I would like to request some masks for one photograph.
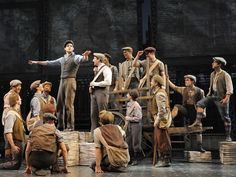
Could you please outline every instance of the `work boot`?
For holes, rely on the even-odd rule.
[[[229,142],[233,141],[232,140],[230,136],[231,135],[227,135],[225,141]]]
[[[138,164],[138,153],[136,152],[134,152],[134,158],[131,164],[131,166],[139,165]]]
[[[200,145],[199,143],[198,148],[197,150],[202,153],[206,152],[205,148],[204,150],[201,143]]]

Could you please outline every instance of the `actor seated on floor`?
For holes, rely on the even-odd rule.
[[[61,149],[64,163],[64,167],[63,172],[68,173],[67,162],[67,150],[66,146],[63,141],[63,137],[61,136],[60,131],[56,129],[55,124],[55,122],[57,119],[53,114],[49,113],[44,113],[43,118],[43,120],[44,124],[40,126],[34,128],[31,132],[29,138],[30,147],[29,147],[31,150],[28,161],[29,165],[28,169],[26,169],[26,173],[31,173],[31,167],[35,168],[35,174],[42,175],[42,170],[40,169],[48,169],[52,166],[52,170],[57,164],[58,151],[59,147]]]
[[[9,97],[9,103],[10,107],[3,119],[4,129],[5,148],[5,152],[7,151],[12,152],[5,157],[5,162],[0,164],[0,169],[10,170],[17,170],[20,168],[22,160],[22,154],[23,146],[25,138],[25,134],[24,130],[23,121],[21,115],[19,111],[20,106],[20,102],[19,95],[16,93],[12,93]]]
[[[94,132],[94,141],[96,149],[95,152],[96,157],[96,161],[91,164],[91,168],[97,173],[103,173],[103,171],[116,171],[118,172],[125,171],[126,168],[130,159],[127,143],[124,140],[125,133],[121,128],[120,126],[111,124],[114,122],[114,116],[111,112],[103,110],[99,114],[99,116],[100,122],[102,126],[95,129]]]

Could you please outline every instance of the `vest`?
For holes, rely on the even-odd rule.
[[[222,100],[225,96],[226,92],[226,86],[225,75],[226,73],[223,69],[222,72],[219,74],[218,79],[216,83],[217,92],[217,96],[219,96]],[[210,78],[210,83],[209,94],[207,95],[212,95],[213,93],[213,81],[215,73],[216,72],[212,72]]]
[[[151,109],[150,111],[153,117],[155,115],[159,112],[158,111],[156,100],[156,94],[159,92],[161,92],[165,94],[166,96],[166,93],[165,89],[159,89],[158,92],[156,92],[153,96],[151,104]],[[167,104],[166,102],[167,108],[171,107],[169,105],[169,100],[167,100]]]
[[[191,98],[188,93],[188,89],[186,86],[183,91],[183,101],[182,99],[183,105],[187,105],[187,100],[192,99],[193,99],[194,106],[199,100],[201,100],[203,97],[204,96],[200,93],[202,93],[200,88],[196,87],[194,87],[194,93],[195,93]]]
[[[38,99],[40,105],[40,109],[39,116],[41,120],[43,117],[43,109],[46,104],[43,99],[39,96],[34,96]]]
[[[56,127],[46,123],[40,126],[33,129],[32,130],[30,137],[30,141],[31,149],[36,151],[39,150],[43,150],[51,152],[56,152],[57,148],[56,135],[55,136]]]
[[[13,113],[16,117],[16,119],[13,126],[13,140],[21,141],[25,141],[25,133],[22,117],[21,118],[20,114],[13,110],[10,110],[9,113]]]
[[[79,65],[75,63],[74,58],[75,60],[75,54],[73,54],[69,56],[67,60],[66,61],[65,57],[63,57],[63,61],[61,65],[61,79],[70,78],[76,78],[77,70],[78,72]]]

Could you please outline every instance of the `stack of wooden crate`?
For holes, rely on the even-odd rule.
[[[224,141],[219,143],[220,149],[219,147],[220,155],[220,160],[222,164],[236,164],[236,141],[228,142]]]

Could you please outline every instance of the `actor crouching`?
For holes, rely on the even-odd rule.
[[[55,124],[55,122],[57,119],[53,114],[49,113],[44,113],[43,118],[43,120],[44,124],[33,129],[30,135],[30,146],[31,152],[29,156],[29,165],[35,169],[34,171],[36,175],[47,175],[46,171],[42,171],[45,169],[49,169],[51,167],[55,166],[55,164],[57,164],[58,151],[59,147],[61,149],[64,163],[64,167],[63,172],[68,173],[67,162],[67,150],[66,146],[63,141],[63,137],[61,136],[60,131],[56,129]]]
[[[125,133],[121,128],[120,126],[112,124],[114,120],[114,116],[111,112],[103,110],[99,114],[100,122],[102,126],[95,129],[94,132],[94,141],[96,149],[95,152],[96,157],[96,161],[91,164],[91,168],[97,173],[103,173],[103,171],[107,171],[120,172],[125,171],[126,168],[130,159],[127,143],[124,140]]]

